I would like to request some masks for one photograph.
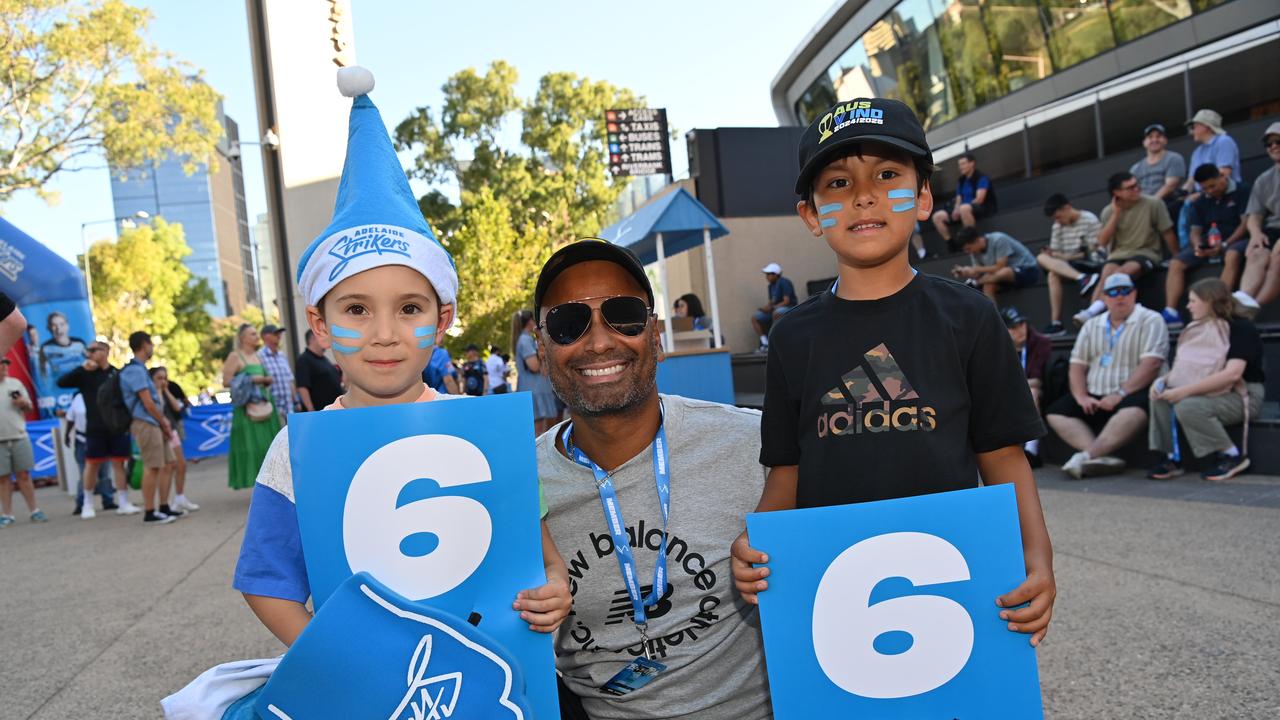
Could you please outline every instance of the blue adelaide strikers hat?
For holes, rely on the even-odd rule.
[[[328,291],[349,276],[384,265],[401,265],[416,269],[432,283],[442,305],[455,303],[458,283],[455,262],[430,229],[411,191],[379,112],[367,93],[374,87],[374,78],[368,70],[359,66],[338,69],[338,86],[344,96],[354,97],[350,114],[347,152],[331,224],[307,247],[298,264],[297,283],[307,305],[317,305]]]
[[[802,134],[799,144],[799,173],[795,187],[796,195],[807,196],[814,178],[828,163],[854,145],[865,142],[879,142],[899,148],[913,156],[922,158],[932,166],[932,157],[923,128],[915,114],[905,103],[897,100],[878,98],[856,98],[838,103],[816,119]]]

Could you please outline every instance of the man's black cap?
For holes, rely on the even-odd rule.
[[[654,303],[654,294],[649,280],[642,264],[632,252],[620,246],[598,238],[586,238],[565,246],[553,254],[546,262],[541,270],[536,284],[534,298],[534,313],[535,323],[540,323],[543,298],[551,284],[564,270],[579,263],[589,261],[604,261],[613,263],[625,269],[640,285],[644,290],[651,308]]]
[[[851,145],[873,141],[895,146],[914,156],[923,158],[932,166],[932,157],[923,128],[915,114],[905,103],[897,100],[878,98],[857,98],[835,104],[815,120],[803,133],[799,145],[799,174],[795,186],[795,192],[803,197],[808,194],[814,177],[842,151],[847,151]]]
[[[1004,321],[1006,328],[1011,328],[1026,322],[1026,318],[1016,307],[1010,306],[1002,309],[1000,313]]]
[[[1160,123],[1152,123],[1145,127],[1143,134],[1144,138],[1153,131],[1157,131],[1168,138],[1168,133],[1166,127]]]

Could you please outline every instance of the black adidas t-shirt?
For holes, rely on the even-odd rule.
[[[906,287],[890,297],[868,301],[846,301],[827,291],[808,300],[781,318],[770,335],[760,463],[767,466],[798,465],[797,508],[814,507],[896,498],[975,487],[979,480],[975,455],[1039,438],[1045,432],[1009,335],[994,305],[982,293],[948,279],[918,274]]]

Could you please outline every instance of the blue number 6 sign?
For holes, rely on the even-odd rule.
[[[777,719],[825,717],[1038,719],[1043,717],[1035,655],[1025,636],[1008,631],[993,601],[1025,579],[1015,496],[1011,484],[856,505],[748,515],[747,521],[752,544],[770,554],[770,588],[759,596],[774,712]]]
[[[532,429],[532,405],[527,393],[303,414],[290,418],[290,454],[299,525],[314,603],[319,613],[334,591],[357,572],[365,572],[407,601],[419,602],[463,619],[478,614],[480,629],[499,642],[520,666],[527,683],[526,695],[535,717],[558,717],[551,636],[531,631],[510,606],[519,591],[545,584],[538,511],[538,483]]]

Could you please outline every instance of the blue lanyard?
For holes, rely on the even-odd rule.
[[[1027,348],[1025,344],[1020,353],[1022,369],[1026,370],[1027,362]]]
[[[592,470],[599,492],[605,519],[612,537],[616,556],[633,608],[635,622],[644,637],[646,626],[646,608],[657,604],[665,592],[667,573],[667,529],[670,502],[669,461],[664,423],[660,424],[653,445],[653,466],[659,502],[663,520],[663,534],[655,564],[653,585],[649,596],[642,598],[635,561],[621,515],[618,498],[610,476],[572,443],[573,423],[569,423],[564,435],[564,446],[574,461]]]
[[[1111,329],[1110,322],[1107,326],[1109,345],[1107,354],[1110,355],[1114,352],[1115,345],[1125,327],[1124,323],[1118,328],[1114,330]]]

